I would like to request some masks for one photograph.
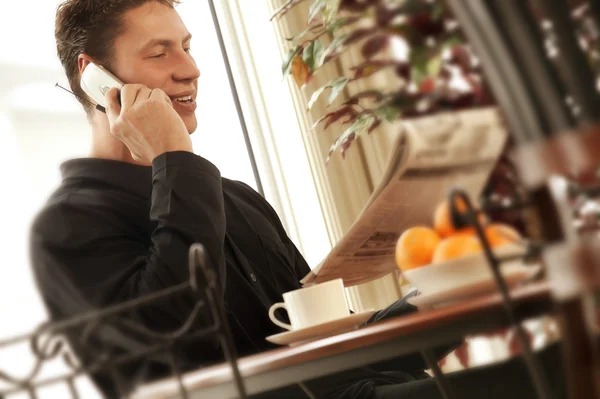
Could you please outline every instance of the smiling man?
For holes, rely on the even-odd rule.
[[[31,254],[36,280],[52,320],[61,320],[88,310],[113,305],[188,281],[188,249],[194,243],[202,243],[223,287],[223,296],[238,351],[244,355],[272,348],[263,337],[281,331],[268,318],[268,307],[281,300],[282,293],[299,288],[299,281],[310,269],[286,234],[275,212],[263,198],[245,184],[221,178],[219,170],[205,159],[194,154],[190,136],[197,128],[196,99],[200,72],[190,52],[191,36],[175,8],[175,0],[66,0],[57,9],[56,30],[57,51],[73,91],[81,97],[87,98],[80,86],[81,73],[92,62],[105,68],[126,84],[120,92],[115,89],[108,92],[106,115],[85,100],[80,100],[91,124],[92,147],[88,158],[69,160],[61,166],[63,181],[36,218],[31,232]],[[138,322],[159,331],[171,331],[181,326],[195,306],[191,293],[166,303],[150,307],[133,315]],[[220,361],[224,355],[217,341],[198,341],[180,351],[180,362],[187,368]],[[133,389],[135,381],[163,375],[165,370],[158,368],[128,372],[128,388]],[[111,376],[96,374],[94,379],[107,397],[119,396]],[[125,350],[127,344],[115,342]]]
[[[276,213],[260,195],[242,183],[222,178],[217,167],[194,153],[189,135],[197,129],[196,98],[200,72],[190,52],[191,36],[174,7],[176,0],[65,0],[59,6],[56,19],[57,51],[73,91],[85,99],[80,83],[81,74],[91,62],[103,66],[126,84],[119,93],[115,88],[107,93],[107,114],[98,111],[88,100],[80,100],[91,124],[92,146],[89,158],[69,160],[61,166],[63,181],[36,218],[31,231],[31,255],[36,281],[52,320],[63,320],[84,312],[120,303],[188,281],[187,253],[192,243],[202,243],[219,278],[225,309],[238,352],[243,356],[272,348],[265,337],[282,331],[268,318],[268,309],[282,298],[283,293],[300,288],[299,281],[310,269],[286,233]],[[364,399],[369,398],[439,398],[435,382],[427,378],[418,354],[367,369],[359,369],[305,383],[320,398]],[[506,364],[495,368],[452,377],[462,398],[533,398],[533,390],[522,367]],[[92,377],[106,397],[123,397],[139,383],[168,375],[169,369],[160,364],[144,365],[137,363],[105,373],[95,373]],[[132,319],[159,332],[173,331],[182,325],[194,307],[195,299],[191,293],[133,312]],[[187,370],[224,360],[218,340],[196,340],[176,349],[178,363]],[[129,353],[144,343],[124,340],[121,334],[88,339],[84,344],[91,347],[108,338],[119,353]],[[401,301],[374,315],[373,322],[416,309]],[[304,398],[306,393],[296,386],[261,396],[272,398]],[[83,363],[89,363],[88,349],[79,344],[77,331],[68,337]],[[556,370],[556,354],[542,363]],[[493,386],[499,386],[498,396],[487,395]],[[559,386],[560,374],[550,379]]]
[[[299,280],[311,270],[286,234],[277,214],[261,196],[245,184],[222,178],[218,169],[205,159],[194,154],[190,136],[198,127],[195,112],[199,70],[190,52],[191,36],[175,8],[176,0],[65,0],[58,6],[55,33],[58,53],[73,91],[79,96],[91,125],[92,145],[89,157],[67,161],[61,167],[63,180],[34,221],[31,234],[31,255],[36,281],[52,320],[62,320],[87,311],[121,303],[188,281],[188,250],[193,243],[204,244],[211,265],[217,271],[228,318],[238,352],[243,355],[274,348],[264,337],[282,331],[269,320],[268,310],[272,304],[281,301],[283,293],[300,288]],[[188,292],[177,298],[139,310],[132,315],[135,321],[159,332],[172,331],[182,326],[194,308],[195,298]],[[167,375],[170,371],[162,364],[143,365],[137,363],[116,372],[122,384],[117,384],[112,373],[95,373],[92,377],[102,392],[109,398],[123,396],[138,383]],[[113,89],[107,93],[106,114],[97,110],[80,87],[81,74],[92,62],[107,69],[126,84],[120,91]],[[181,366],[190,369],[224,360],[219,341],[205,339],[190,342],[177,348],[176,355]],[[121,354],[137,350],[136,345],[119,337],[111,342]],[[82,361],[88,364],[87,349],[79,345],[76,332],[69,340]],[[330,392],[341,385],[328,384],[309,384],[320,393]],[[299,387],[294,387],[285,396],[297,395]],[[93,338],[84,345],[95,345]],[[356,381],[365,380],[362,373]],[[281,397],[281,391],[271,397]]]

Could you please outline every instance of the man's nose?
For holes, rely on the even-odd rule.
[[[174,72],[174,80],[194,80],[200,78],[200,71],[193,57],[190,54],[186,53],[177,64],[176,68]]]

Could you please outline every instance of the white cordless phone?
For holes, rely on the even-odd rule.
[[[105,110],[107,106],[107,102],[105,96],[108,91],[112,88],[116,88],[120,90],[124,84],[116,77],[105,68],[94,63],[91,63],[87,65],[82,74],[81,81],[81,87],[85,93],[91,97],[95,102]]]

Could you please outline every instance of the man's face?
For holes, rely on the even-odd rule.
[[[190,53],[190,45],[191,37],[179,15],[174,9],[156,2],[149,2],[124,14],[125,32],[117,38],[114,44],[114,60],[110,66],[112,72],[124,82],[142,84],[152,89],[161,89],[171,98],[174,108],[183,120],[190,134],[196,130],[197,120],[195,115],[198,80],[200,73],[193,58]]]

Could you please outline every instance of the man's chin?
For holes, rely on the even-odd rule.
[[[194,133],[196,131],[197,127],[197,120],[195,116],[191,117],[189,117],[183,118],[183,120],[188,132],[190,135]]]

